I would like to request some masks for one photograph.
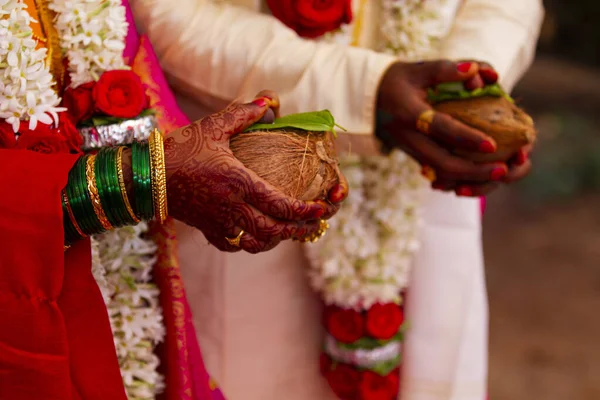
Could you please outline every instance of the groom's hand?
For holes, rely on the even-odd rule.
[[[167,171],[168,199],[170,215],[201,230],[209,241],[219,249],[227,251],[245,250],[254,253],[268,250],[276,246],[280,241],[292,238],[300,238],[310,235],[319,229],[319,219],[335,214],[340,205],[335,200],[344,192],[340,202],[348,191],[344,182],[330,193],[330,201],[302,201],[287,196],[246,168],[236,159],[229,148],[229,141],[232,136],[241,132],[263,118],[272,118],[278,113],[279,101],[275,94],[262,92],[253,102],[246,104],[235,104],[220,112],[202,119],[172,133],[165,140],[165,156]],[[233,245],[226,238],[232,239],[238,236],[244,229],[239,246]]]
[[[504,179],[508,172],[507,164],[500,163],[477,164],[453,154],[449,149],[459,149],[474,152],[491,153],[496,150],[496,144],[493,139],[482,132],[466,125],[445,114],[437,112],[430,114],[429,124],[417,124],[431,107],[427,102],[427,89],[440,83],[462,81],[470,88],[476,88],[497,79],[497,75],[489,66],[469,61],[463,62],[433,61],[421,63],[407,63],[399,62],[391,66],[381,82],[378,94],[378,129],[380,136],[384,136],[390,144],[403,150],[429,169],[435,171],[436,179],[445,182],[469,182],[477,184],[483,184]]]

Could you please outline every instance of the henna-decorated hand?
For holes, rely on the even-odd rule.
[[[453,191],[462,196],[476,196],[483,195],[495,189],[500,182],[511,182],[522,178],[528,173],[530,166],[526,148],[507,163],[492,163],[478,164],[453,154],[449,149],[458,149],[488,153],[496,151],[496,144],[492,138],[442,113],[436,112],[427,135],[421,132],[416,128],[416,122],[422,112],[432,108],[427,102],[427,89],[440,83],[462,81],[468,89],[472,90],[497,81],[499,75],[489,64],[473,61],[454,62],[446,61],[434,61],[421,63],[395,63],[386,73],[381,83],[378,95],[378,135],[390,145],[400,148],[412,156],[427,169],[434,169],[437,179],[432,185],[435,189]]]
[[[201,230],[209,241],[219,249],[233,252],[241,249],[254,253],[272,249],[282,240],[307,236],[317,231],[319,227],[318,219],[331,216],[338,210],[339,204],[347,195],[347,183],[343,180],[330,193],[329,202],[319,201],[301,201],[287,196],[246,168],[235,158],[229,148],[230,138],[263,118],[271,119],[278,113],[279,99],[273,92],[262,92],[252,103],[231,105],[226,110],[202,119],[190,125],[171,133],[165,140],[165,150],[169,212],[173,217]],[[243,228],[245,232],[241,238],[240,247],[232,246],[225,238],[235,238]]]

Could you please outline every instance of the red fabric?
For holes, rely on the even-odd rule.
[[[18,150],[0,150],[0,399],[5,400],[93,400],[97,399],[126,400],[104,304],[92,277],[89,244],[81,242],[65,254],[63,248],[63,231],[60,192],[67,182],[68,172],[78,157],[66,154],[48,155]]]

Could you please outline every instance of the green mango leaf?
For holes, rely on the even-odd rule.
[[[144,109],[139,115],[134,118],[122,118],[103,115],[96,115],[86,120],[79,123],[77,127],[85,127],[102,126],[120,123],[131,119],[135,119],[153,115],[157,112],[153,109]]]
[[[487,96],[498,97],[503,97],[511,102],[515,102],[508,94],[507,95],[498,83],[489,85],[482,88],[478,88],[471,91],[466,90],[462,82],[441,83],[434,88],[427,91],[428,101],[433,104],[446,101],[475,98]]]
[[[292,114],[277,119],[271,124],[267,124],[261,123],[255,124],[246,130],[246,132],[275,130],[292,129],[296,129],[315,132],[332,132],[336,137],[335,126],[345,131],[345,129],[336,124],[333,115],[327,110],[322,110],[322,111]]]
[[[401,356],[398,356],[393,359],[388,361],[377,364],[370,368],[368,368],[374,372],[375,372],[381,376],[385,376],[387,375],[400,365],[401,360]]]

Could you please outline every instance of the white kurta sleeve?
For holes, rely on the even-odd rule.
[[[464,4],[459,11],[450,33],[442,43],[440,49],[440,57],[452,59],[474,59],[488,62],[499,72],[502,85],[510,91],[532,62],[544,12],[542,0],[465,0]]]
[[[133,0],[131,2],[140,29],[149,35],[166,73],[179,91],[188,94],[201,103],[209,104],[216,100],[228,101],[250,98],[262,89],[273,89],[281,96],[283,114],[328,109],[332,112],[338,122],[353,134],[372,134],[373,130],[377,88],[387,68],[395,61],[394,57],[368,50],[302,39],[273,17],[230,5],[207,0]]]

